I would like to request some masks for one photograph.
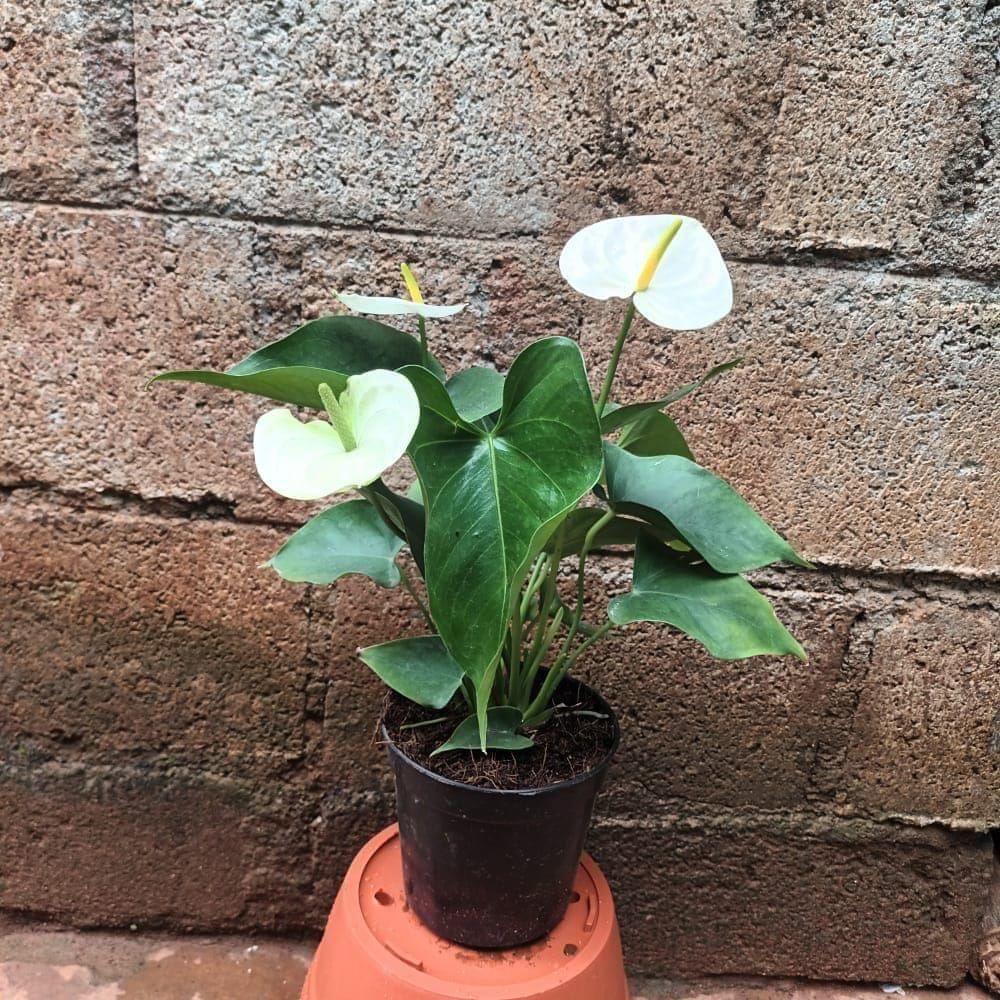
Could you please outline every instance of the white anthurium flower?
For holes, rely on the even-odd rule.
[[[696,219],[677,215],[650,215],[606,219],[578,231],[565,245],[558,261],[562,275],[576,291],[594,298],[631,297],[638,312],[658,326],[679,331],[701,329],[723,318],[731,309],[733,301],[732,285],[727,267],[713,238]]]
[[[411,269],[405,264],[401,264],[401,271],[411,299],[383,296],[368,296],[349,293],[337,293],[338,300],[353,311],[371,315],[416,315],[422,318],[443,318],[455,315],[465,309],[465,304],[451,305],[434,305],[426,303]]]
[[[322,420],[300,421],[287,409],[275,408],[258,419],[254,434],[254,456],[258,472],[266,485],[279,494],[295,500],[316,500],[332,494],[369,485],[403,455],[419,423],[420,407],[416,392],[406,377],[394,371],[378,369],[347,378],[347,386],[338,399],[326,384],[320,385],[320,393],[330,418],[330,423]]]

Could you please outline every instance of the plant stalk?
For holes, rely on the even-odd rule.
[[[612,385],[616,374],[622,351],[635,315],[635,307],[633,301],[630,297],[619,333],[614,346],[607,371],[596,406],[598,417],[602,416],[609,397]]]
[[[421,350],[421,357],[423,366],[428,368],[429,354],[427,345],[426,324],[426,319],[422,316],[418,314],[418,327]]]
[[[546,706],[556,688],[568,671],[568,664],[573,663],[580,650],[576,651],[572,659],[566,660],[572,641],[578,631],[580,622],[582,618],[585,595],[585,572],[587,556],[600,532],[615,516],[614,511],[608,510],[593,524],[584,537],[579,557],[577,587],[577,602],[566,638],[555,661],[552,665],[539,693],[524,712],[525,718],[531,718]],[[592,645],[601,630],[581,644],[581,648]]]
[[[400,574],[402,584],[414,601],[433,632],[437,631],[428,607],[419,595],[406,567],[401,563],[397,563],[397,567]]]

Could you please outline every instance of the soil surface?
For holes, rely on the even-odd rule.
[[[590,689],[568,678],[556,692],[552,703],[560,707],[543,726],[528,733],[535,742],[534,748],[517,751],[452,751],[432,757],[432,752],[449,738],[457,725],[469,712],[464,702],[455,702],[446,710],[425,709],[392,692],[386,698],[383,722],[392,740],[400,750],[418,764],[443,777],[474,786],[510,790],[539,788],[558,783],[590,771],[604,759],[613,747],[617,731],[615,720]],[[405,727],[443,717],[448,716],[446,721],[410,728]]]

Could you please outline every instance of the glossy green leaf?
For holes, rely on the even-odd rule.
[[[448,741],[434,751],[431,756],[454,750],[483,750],[487,749],[516,750],[526,749],[534,746],[534,740],[517,732],[523,721],[521,710],[510,706],[500,706],[487,709],[486,715],[485,746],[482,741],[477,716],[471,715],[460,723]]]
[[[367,576],[382,586],[395,587],[401,579],[394,560],[404,543],[386,525],[375,509],[365,500],[351,500],[331,507],[311,519],[285,542],[268,563],[286,580],[328,585],[344,575],[355,574]]]
[[[770,603],[740,576],[720,574],[704,563],[693,564],[643,532],[637,545],[632,591],[609,602],[609,618],[617,625],[640,621],[664,622],[674,626],[703,644],[713,656],[727,660],[767,654],[778,655],[790,654],[806,659],[802,647],[777,619]]]
[[[612,506],[629,508],[638,505],[666,518],[686,541],[719,573],[739,573],[784,560],[808,567],[808,563],[750,507],[742,497],[727,483],[688,459],[675,455],[656,457],[636,456],[610,443],[605,443],[605,463],[608,491]]]
[[[442,385],[423,369],[406,369],[422,402],[421,420],[409,451],[421,483],[427,511],[425,571],[432,614],[444,641],[477,686],[482,713],[503,644],[511,601],[529,565],[559,521],[597,481],[601,467],[600,434],[582,357],[576,343],[564,338],[548,338],[530,345],[515,361],[506,380],[500,418],[490,431],[461,419]]]
[[[626,427],[618,441],[618,445],[633,454],[643,456],[680,455],[694,462],[694,456],[677,425],[670,416],[657,410],[650,410]]]
[[[361,658],[389,687],[411,701],[429,708],[440,709],[448,705],[461,683],[464,672],[451,656],[438,635],[402,639],[361,649],[359,653]]]
[[[502,404],[504,381],[504,376],[492,368],[477,366],[458,373],[446,382],[447,390],[456,411],[462,419],[472,422],[499,411]]]
[[[422,502],[417,499],[395,493],[380,479],[369,485],[364,492],[366,496],[401,537],[405,538],[415,561],[422,575],[424,574],[424,542],[426,526],[425,512]]]
[[[660,399],[624,405],[614,409],[606,408],[601,423],[603,433],[608,433],[625,426],[651,410],[659,410],[686,397],[717,376],[739,365],[743,359],[737,358],[715,366],[698,379],[675,390]]]
[[[344,389],[347,377],[376,369],[398,369],[404,366],[421,364],[420,341],[407,333],[369,319],[353,316],[328,316],[307,323],[286,337],[258,350],[225,372],[206,370],[185,370],[166,372],[150,381],[185,381],[202,383],[254,394],[278,401],[323,410],[317,387],[325,382],[338,394]],[[440,366],[433,362],[436,371],[440,373]]]

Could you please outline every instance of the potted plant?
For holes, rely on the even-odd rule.
[[[271,557],[270,566],[288,580],[328,585],[346,574],[363,574],[384,587],[405,586],[427,621],[426,636],[394,639],[360,651],[360,657],[390,688],[382,728],[395,776],[405,883],[409,905],[433,931],[463,944],[484,947],[516,946],[545,934],[564,914],[597,792],[618,741],[618,724],[606,701],[571,674],[612,630],[639,621],[662,622],[688,634],[720,659],[805,653],[742,573],[782,560],[808,565],[727,483],[696,463],[668,407],[737,362],[729,361],[659,399],[622,403],[611,396],[616,373],[636,313],[667,330],[699,330],[725,317],[732,305],[731,279],[714,240],[696,220],[674,214],[608,219],[575,233],[560,255],[560,270],[574,290],[597,299],[623,298],[625,310],[602,384],[594,395],[578,345],[565,337],[538,339],[517,356],[506,375],[477,367],[446,377],[428,344],[427,321],[447,317],[464,307],[427,304],[408,266],[402,266],[408,299],[339,294],[340,302],[357,314],[416,317],[418,337],[371,319],[342,314],[314,320],[224,371],[173,371],[155,378],[206,383],[317,411],[318,417],[304,422],[283,407],[259,418],[253,439],[256,464],[264,483],[283,496],[310,501],[356,489],[361,496],[337,502],[304,525]],[[588,620],[586,566],[592,552],[609,549],[634,551],[632,590],[610,600],[602,622]],[[380,477],[406,454],[417,476],[410,490],[397,493]],[[405,566],[409,560],[420,574],[421,586]]]

